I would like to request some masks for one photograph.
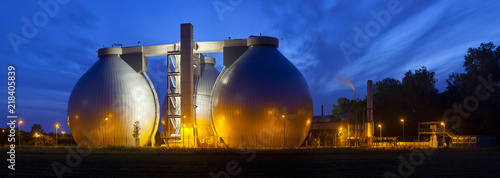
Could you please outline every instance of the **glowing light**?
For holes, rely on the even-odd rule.
[[[21,119],[18,123],[18,124],[22,124],[23,122]]]
[[[285,115],[282,115],[282,118],[285,118]]]
[[[5,132],[4,128],[3,130],[2,128],[2,132]]]
[[[404,122],[404,119],[399,120],[402,122]]]
[[[105,121],[109,120],[107,119],[109,118],[105,118]]]
[[[58,128],[59,128],[59,124],[56,124],[55,127]]]
[[[381,128],[382,127],[380,124],[377,126]]]
[[[194,125],[194,128],[198,127],[196,126],[198,125]]]
[[[183,126],[186,127],[186,125]]]
[[[440,122],[442,123],[440,124],[444,126],[445,125],[444,122]]]
[[[63,134],[65,134],[65,131],[60,132]]]
[[[165,124],[165,121],[162,121],[162,124]]]
[[[339,130],[342,131],[342,127],[340,127]]]
[[[74,117],[77,119],[80,117],[77,115]]]

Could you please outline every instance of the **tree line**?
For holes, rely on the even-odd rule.
[[[20,131],[16,129],[14,135],[15,133],[16,145],[22,144],[20,146],[52,146],[56,145],[56,137],[55,132],[45,133],[40,124],[34,124],[31,128],[30,132]],[[76,144],[75,140],[74,140],[72,135],[67,133],[63,134],[61,132],[57,134],[57,145],[67,145]],[[0,141],[1,139],[0,146],[11,145],[7,140],[10,133],[10,127],[2,128],[2,132],[0,134]]]
[[[402,136],[402,124],[401,119],[405,119],[405,138],[416,139],[418,132],[418,122],[439,121],[445,122],[446,130],[458,135],[497,135],[497,143],[500,143],[500,89],[499,85],[500,77],[500,48],[491,43],[481,43],[479,47],[468,49],[463,61],[464,73],[451,73],[446,80],[446,90],[440,93],[436,88],[435,72],[428,70],[425,66],[413,71],[409,70],[402,79],[388,78],[376,82],[374,86],[374,123],[383,125],[383,136]],[[332,106],[332,115],[339,118],[342,114],[349,113],[352,117],[357,110],[360,119],[366,106],[366,100],[355,99],[351,100],[343,97],[337,99],[337,105]]]

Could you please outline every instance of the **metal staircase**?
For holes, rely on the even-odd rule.
[[[180,51],[169,51],[167,55],[168,77],[167,82],[167,101],[168,99],[167,108],[167,123],[168,131],[165,135],[167,139],[167,144],[171,145],[180,144],[181,142],[181,111],[180,98],[181,94],[180,85],[181,78],[180,77]],[[175,130],[170,130],[172,128]]]

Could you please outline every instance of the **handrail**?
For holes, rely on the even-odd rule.
[[[143,73],[143,74],[147,81],[150,87],[155,100],[155,125],[157,126],[159,125],[160,115],[160,108],[158,96],[155,88],[152,82],[147,74],[148,73]],[[154,127],[154,128],[152,131],[150,138],[151,144],[152,142],[152,147],[154,147],[155,141],[155,135],[157,131],[158,127]]]

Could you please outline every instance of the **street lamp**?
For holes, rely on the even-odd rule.
[[[285,142],[286,138],[286,134],[285,119],[285,115],[282,115],[283,121],[283,148],[285,148],[286,144],[285,145],[286,140]]]
[[[196,147],[196,142],[197,144],[196,140],[199,138],[197,138],[198,134],[197,136],[197,130],[196,132],[197,125],[192,126],[194,127],[193,132],[194,134],[193,139],[194,137],[193,143],[193,147]]]
[[[185,128],[181,130],[183,130],[182,134],[183,136],[183,142],[182,140],[183,148],[185,146],[184,141],[185,143],[185,136],[184,132],[185,132],[186,125],[182,126]]]
[[[105,132],[104,141],[104,145],[106,145],[106,138],[107,130],[106,130],[108,118],[106,116],[105,121]]]
[[[339,131],[337,135],[337,139],[339,143],[338,144],[339,148],[341,146],[341,142],[340,139],[342,134],[342,130],[343,130],[341,126],[339,129]]]
[[[382,125],[380,123],[378,126],[380,130],[380,137],[382,137]]]
[[[57,138],[58,132],[57,131],[59,127],[59,124],[56,124],[55,126],[56,130],[56,134],[55,132],[56,138],[56,146],[58,143],[58,136]]]
[[[403,123],[403,143],[405,146],[405,141],[404,128],[404,119],[399,120]]]
[[[446,137],[445,133],[446,135],[445,124],[444,122],[441,122],[441,124],[443,127],[443,147],[445,143],[445,135]]]
[[[20,136],[21,138],[21,133],[20,126],[23,122],[21,119],[18,123],[18,127],[19,137],[19,146],[21,146],[21,141]]]

